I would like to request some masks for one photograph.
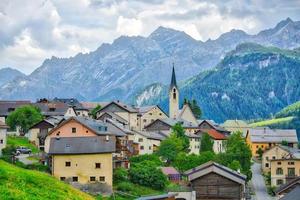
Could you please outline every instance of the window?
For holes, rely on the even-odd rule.
[[[143,150],[144,150],[144,146],[140,146],[140,149]]]
[[[151,150],[151,146],[149,146],[149,150]]]
[[[294,162],[288,162],[288,165],[294,165]]]
[[[90,178],[91,183],[92,182],[96,181],[96,177],[92,176]]]
[[[146,123],[148,121],[145,119],[143,119],[143,122]]]
[[[3,144],[3,139],[1,139],[0,142],[0,144]]]
[[[274,156],[272,156],[272,159],[276,159],[276,157]]]
[[[149,113],[149,115],[152,115],[152,113]]]
[[[277,168],[276,171],[277,176],[278,175],[282,175],[283,173],[283,172],[282,168]]]
[[[72,181],[74,182],[78,182],[78,177],[72,177]]]
[[[279,185],[283,184],[283,180],[282,179],[278,179],[276,182],[278,186]]]
[[[100,182],[105,182],[105,176],[100,176],[99,179]]]
[[[72,162],[69,161],[65,162],[65,166],[68,167],[72,166],[71,165],[71,163]]]
[[[66,178],[64,177],[60,177],[60,178],[61,181],[65,181]]]
[[[109,141],[109,135],[106,135],[106,141]]]
[[[267,155],[266,158],[267,161],[269,159]]]
[[[277,162],[278,165],[281,165],[281,162]]]
[[[295,176],[295,168],[288,168],[288,176]]]
[[[256,148],[259,148],[258,144],[257,146],[256,144]]]
[[[173,92],[173,99],[176,99],[176,92]]]
[[[269,168],[267,167],[269,167],[269,163],[265,163],[265,167]]]
[[[138,141],[139,142],[143,142],[143,138],[139,138]]]
[[[95,168],[101,168],[101,163],[95,163]]]
[[[54,112],[56,109],[53,107],[49,108],[50,113],[51,112]]]
[[[160,117],[162,114],[163,113],[159,113]]]
[[[74,126],[72,129],[72,133],[76,133],[76,128]]]

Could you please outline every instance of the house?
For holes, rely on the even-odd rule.
[[[31,103],[30,101],[0,101],[0,121],[5,122],[10,112],[12,112],[16,109],[23,106],[28,105],[32,104]]]
[[[167,115],[160,107],[156,105],[151,105],[153,106],[149,106],[137,107],[138,113],[138,123],[137,121],[138,130],[144,130],[145,125],[146,126],[157,119],[163,119],[168,117]]]
[[[272,147],[272,146],[281,144],[282,142],[286,142],[290,147],[294,147],[296,148],[298,144],[298,140],[296,130],[292,129],[280,129],[260,128],[253,128],[247,130],[246,139],[247,144],[250,146],[252,152],[252,156],[259,156],[258,153],[258,149],[262,149],[264,151]]]
[[[274,159],[280,159],[285,157],[290,154],[288,150],[289,149],[284,148],[284,146],[280,145],[276,145],[265,151],[262,156],[262,171],[265,172],[263,173],[270,172],[271,168],[271,164],[270,161]]]
[[[105,113],[113,113],[124,119],[128,124],[130,130],[138,130],[138,110],[133,106],[127,105],[118,101],[113,101],[109,103],[108,103],[97,112],[97,119],[101,118],[101,116]]]
[[[220,126],[212,120],[197,120],[199,129],[206,130],[213,129],[226,136],[229,136],[230,135],[230,131],[226,130],[222,127]]]
[[[186,133],[186,134],[188,137],[190,142],[189,153],[192,154],[199,154],[200,152],[201,136],[198,135],[194,133]]]
[[[151,123],[146,126],[145,126],[144,130],[147,131],[171,131],[172,128],[175,124],[180,123],[187,133],[194,133],[198,131],[199,129],[199,127],[191,122],[181,119],[163,118],[165,119],[157,119]]]
[[[49,131],[55,127],[63,118],[62,116],[52,116],[48,117],[35,124],[31,127],[26,135],[30,142],[34,143],[40,150],[44,150],[44,146],[45,140],[47,136]]]
[[[48,133],[45,142],[45,152],[50,155],[50,164],[52,175],[61,180],[70,179],[74,182],[84,183],[99,181],[104,182],[112,187],[113,154],[116,150],[116,136],[123,136],[120,132],[116,133],[109,131],[107,123],[87,118],[77,116],[68,118],[62,121]]]
[[[300,195],[299,191],[300,187],[300,177],[297,177],[288,183],[281,185],[275,192],[278,199],[287,200],[293,200],[298,199]]]
[[[40,101],[38,102],[30,104],[40,109],[41,113],[45,118],[53,116],[64,116],[66,117],[77,116],[76,112],[74,108],[74,107],[68,105],[68,104],[61,102],[50,102],[47,100]]]
[[[180,182],[181,178],[181,174],[173,167],[161,167],[161,171],[167,176],[169,181],[175,183],[176,183]]]
[[[222,127],[226,130],[232,132],[230,133],[238,132],[242,132],[244,136],[245,136],[248,129],[252,127],[244,121],[242,120],[226,120],[223,124],[219,125]]]
[[[196,199],[225,199],[232,200],[241,199],[245,199],[245,192],[246,176],[228,168],[224,166],[211,161],[208,162],[197,167],[189,170],[184,173],[187,177],[190,186],[192,190],[196,191]]]
[[[58,102],[67,104],[69,107],[73,107],[74,111],[75,111],[77,116],[80,116],[85,117],[89,116],[89,110],[86,108],[82,106],[82,105],[77,99],[73,98],[58,98],[56,97],[50,102],[54,103],[58,103]]]
[[[286,183],[290,182],[298,176],[300,176],[300,150],[296,148],[286,147],[288,146],[282,146],[282,148],[285,148],[289,153],[283,157],[276,159],[274,159],[270,160],[270,164],[271,182],[271,186],[279,186]]]
[[[7,140],[7,129],[9,128],[4,122],[0,121],[0,157],[2,154],[2,148],[3,150],[6,146]]]
[[[216,153],[220,153],[225,152],[225,143],[227,139],[227,137],[223,134],[214,129],[202,129],[197,132],[194,134],[200,136],[200,138],[206,133],[210,136],[213,141],[213,151]]]
[[[134,134],[133,136],[129,136],[129,140],[131,140],[135,143],[138,144],[139,150],[139,155],[147,154],[151,154],[157,150],[160,145],[161,141],[165,139],[168,136],[163,133],[158,131],[149,132],[145,131],[134,131],[133,130]]]

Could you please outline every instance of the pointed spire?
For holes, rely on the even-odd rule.
[[[173,89],[171,88],[176,87],[177,89],[177,85],[175,71],[174,62],[173,64],[172,76],[171,80],[170,89]]]

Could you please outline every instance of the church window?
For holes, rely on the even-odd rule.
[[[173,92],[173,99],[176,99],[176,92]]]

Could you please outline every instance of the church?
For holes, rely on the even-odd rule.
[[[173,65],[171,81],[169,91],[169,118],[176,119],[181,120],[179,119],[185,120],[196,125],[198,124],[197,120],[188,104],[184,104],[182,108],[180,110],[179,107],[179,99],[180,95],[178,86],[177,85],[176,78],[175,69],[174,65]]]

